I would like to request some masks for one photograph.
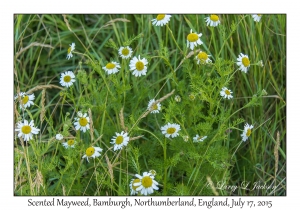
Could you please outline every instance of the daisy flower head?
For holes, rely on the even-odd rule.
[[[205,23],[206,21],[208,27],[209,26],[215,27],[219,25],[220,23],[220,21],[218,15],[213,15],[215,14],[211,15],[210,16],[205,18]]]
[[[68,52],[66,53],[68,53],[66,58],[69,60],[72,56],[73,58],[73,54],[72,53],[75,49],[75,43],[70,44],[70,47],[68,48]]]
[[[16,97],[15,95],[15,100],[19,98],[19,96],[21,100],[20,103],[20,107],[21,109],[25,109],[29,107],[34,104],[33,101],[35,98],[34,94],[31,94],[29,95],[24,92],[20,92],[19,95],[18,93]]]
[[[155,105],[155,99],[151,99],[148,104],[148,108],[146,109],[151,110],[152,110],[151,113],[159,113],[159,112],[161,109],[161,105],[160,103],[156,103]]]
[[[200,142],[204,141],[207,137],[208,136],[199,136],[198,134],[194,137],[193,138],[193,142]]]
[[[133,186],[137,186],[136,191],[140,192],[143,195],[149,195],[153,193],[154,191],[160,189],[157,187],[158,183],[154,180],[154,176],[150,173],[148,172],[144,172],[142,176],[138,174],[134,175],[141,181],[134,183],[133,182]]]
[[[100,152],[103,152],[101,151],[104,150],[99,147],[94,147],[92,146],[86,149],[86,154],[81,158],[86,158],[89,163],[89,159],[87,159],[92,157],[93,158],[99,157],[101,155]]]
[[[21,121],[17,123],[17,128],[14,130],[19,132],[18,137],[21,137],[25,140],[23,141],[28,141],[32,139],[33,138],[33,134],[38,134],[40,130],[41,129],[37,129],[39,128],[34,127],[34,123],[33,119],[28,125],[28,121],[26,120],[25,119],[23,124]]]
[[[121,68],[119,63],[112,61],[114,62],[111,62],[105,65],[107,66],[101,68],[104,70],[105,70],[108,75],[110,74],[114,74],[118,72],[119,72],[119,68]]]
[[[189,136],[185,135],[187,136],[183,136],[183,140],[186,142],[188,142],[189,138]]]
[[[57,136],[55,137],[57,141],[58,140],[62,140],[63,139],[63,135],[59,133],[55,135]]]
[[[212,62],[210,58],[208,58],[212,55],[209,55],[206,53],[202,51],[201,50],[195,58],[197,60],[197,64],[205,64],[210,63]]]
[[[253,14],[252,17],[253,18],[255,22],[260,22],[262,15],[260,14]]]
[[[69,87],[72,86],[75,81],[75,76],[73,72],[71,71],[66,71],[68,72],[61,73],[60,84],[63,86]]]
[[[66,142],[62,143],[62,144],[66,149],[70,148],[74,148],[75,146],[75,140],[71,139],[73,140],[69,140]]]
[[[170,21],[171,15],[162,14],[158,14],[156,18],[151,20],[153,25],[156,26],[163,26],[165,25]]]
[[[132,179],[129,185],[131,193],[129,194],[134,195],[138,194],[138,191],[136,190],[138,187],[139,186],[134,186],[135,183],[140,183],[141,180],[139,179]]]
[[[171,137],[173,138],[178,136],[179,135],[178,131],[181,130],[180,127],[180,125],[174,123],[174,124],[169,123],[164,126],[162,127],[161,128],[162,133],[166,136],[164,137],[168,137],[167,138]]]
[[[155,170],[152,169],[148,172],[153,176],[155,176],[157,174]]]
[[[114,151],[122,149],[122,147],[127,145],[129,141],[128,133],[127,133],[123,131],[120,133],[116,133],[116,137],[115,135],[111,140],[112,140],[111,144],[114,144]]]
[[[220,90],[220,94],[223,98],[227,99],[225,98],[229,99],[233,98],[232,94],[233,92],[226,87],[223,87],[221,91]]]
[[[90,129],[89,122],[89,116],[88,118],[87,113],[82,114],[82,112],[78,112],[77,115],[79,117],[75,118],[76,123],[75,121],[74,123],[75,129],[78,130],[80,129],[81,131],[86,132],[86,130]]]
[[[204,44],[203,43],[200,39],[200,38],[202,35],[202,33],[199,34],[195,33],[192,32],[192,28],[190,31],[190,34],[188,34],[187,39],[187,47],[190,47],[191,50],[193,50],[195,46],[196,47],[198,45]]]
[[[133,58],[130,62],[129,67],[130,65],[130,71],[133,71],[132,74],[137,77],[140,77],[142,75],[146,75],[147,70],[147,66],[145,66],[149,63],[148,62],[145,58],[141,59],[139,54],[138,59],[136,56],[134,57]]]
[[[244,130],[242,134],[241,133],[242,141],[244,141],[245,142],[249,137],[251,134],[252,130],[250,129],[253,129],[253,125],[249,125],[247,122],[244,127]]]
[[[243,71],[243,72],[247,73],[248,70],[250,66],[250,61],[248,57],[248,55],[244,55],[243,53],[240,53],[239,57],[237,59],[238,62],[237,63],[238,67],[239,65],[239,70]]]
[[[122,59],[125,59],[130,58],[133,52],[131,48],[128,46],[124,46],[126,47],[120,47],[118,51],[119,54]]]
[[[181,97],[178,95],[176,95],[174,99],[175,99],[175,101],[179,103],[180,101],[181,103]]]

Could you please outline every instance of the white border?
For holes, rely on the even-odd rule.
[[[288,122],[287,145],[287,156],[288,160],[287,167],[287,197],[241,197],[244,201],[251,200],[273,200],[273,205],[272,209],[280,209],[289,207],[298,206],[297,201],[298,195],[299,183],[296,177],[299,173],[299,162],[297,157],[299,141],[296,130],[299,130],[297,111],[299,104],[297,100],[299,96],[296,85],[299,79],[299,57],[298,53],[299,37],[299,15],[296,9],[296,3],[291,2],[254,0],[256,1],[242,1],[238,0],[230,1],[167,1],[155,0],[142,2],[129,0],[119,1],[81,1],[78,3],[74,1],[59,1],[55,0],[49,1],[1,1],[1,30],[0,34],[1,48],[1,64],[1,79],[1,116],[0,125],[2,134],[0,139],[2,144],[1,157],[1,177],[0,181],[1,191],[1,208],[8,209],[31,209],[34,207],[27,207],[28,198],[39,199],[50,199],[53,197],[13,197],[13,135],[12,131],[13,121],[13,48],[13,14],[18,13],[55,13],[59,14],[64,13],[117,13],[121,14],[126,13],[151,13],[155,14],[160,13],[173,13],[177,14],[192,13],[276,13],[287,14],[287,56],[287,89],[289,98],[288,102],[287,117]],[[80,200],[86,197],[66,197],[67,200]],[[165,200],[167,197],[154,197],[158,200]],[[212,197],[198,197],[195,199],[202,198],[209,200]],[[137,207],[139,208],[152,209],[154,207]],[[108,199],[108,197],[96,197],[99,199]],[[56,209],[66,209],[66,207],[56,207]],[[99,209],[102,207],[92,207],[89,209]],[[229,197],[229,199],[237,199],[240,197]],[[130,201],[135,198],[129,197]],[[120,200],[125,198],[120,196]],[[72,209],[81,207],[71,207]],[[182,197],[188,199],[191,197]],[[227,197],[219,197],[222,199]]]

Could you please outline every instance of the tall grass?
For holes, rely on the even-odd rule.
[[[134,176],[153,169],[158,173],[154,176],[159,188],[153,195],[286,195],[286,15],[263,15],[260,23],[253,21],[251,15],[219,15],[222,24],[216,27],[208,27],[203,19],[209,15],[200,14],[172,15],[170,22],[164,27],[153,26],[151,21],[157,15],[98,15],[94,14],[84,15],[18,15],[14,19],[14,92],[35,93],[34,105],[24,110],[20,109],[18,99],[15,103],[14,122],[31,119],[41,132],[28,142],[21,140],[16,132],[14,140],[14,191],[16,195],[130,195],[129,183]],[[125,45],[131,45],[134,57],[140,55],[149,61],[146,76],[134,77],[129,70],[129,60],[121,59],[118,55],[118,48]],[[115,132],[127,131],[131,139],[126,147],[115,152],[110,142]],[[91,129],[86,132],[76,131],[73,123],[79,110],[85,112],[90,116]],[[160,128],[169,122],[179,124],[181,128],[180,135],[171,140],[162,135]],[[201,39],[204,44],[192,51],[186,47],[186,39],[191,29],[197,33],[202,33]],[[248,54],[251,62],[250,70],[246,73],[239,71],[235,61],[240,53]],[[76,76],[76,82],[69,88],[62,87],[59,82],[61,73],[68,70],[73,71]],[[100,156],[88,162],[82,158],[89,146],[101,147],[103,151]],[[204,51],[211,55],[212,65],[198,65],[194,58],[200,50]],[[149,99],[161,99],[162,110],[157,115],[146,111]],[[107,75],[102,67],[111,61],[118,61],[122,69],[117,74]],[[241,135],[245,122],[254,125],[250,138],[245,142],[241,142]],[[62,133],[65,141],[74,139],[76,144],[75,148],[65,149],[60,141],[55,139],[56,133]],[[230,100],[222,99],[219,93],[224,86],[233,91],[234,98]],[[71,60],[66,59],[68,46],[73,42],[77,44]],[[193,143],[193,137],[197,134],[208,137],[203,142]],[[240,186],[249,182],[248,189],[241,187],[234,191],[221,186]],[[255,184],[277,187],[274,189],[253,189]],[[175,95],[182,97],[180,102],[175,101]],[[261,60],[265,66],[256,65]]]

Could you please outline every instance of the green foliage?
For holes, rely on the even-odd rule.
[[[64,16],[44,14],[46,15],[15,15],[14,49],[15,55],[15,72],[14,89],[16,94],[20,92],[34,93],[35,97],[33,104],[25,110],[19,109],[19,100],[15,101],[15,123],[25,120],[34,120],[34,126],[40,129],[39,133],[27,142],[15,135],[14,143],[15,195],[86,195],[90,196],[121,195],[131,195],[130,182],[138,174],[155,170],[159,189],[152,195],[216,195],[212,187],[208,187],[208,179],[216,185],[220,182],[230,185],[239,185],[244,182],[263,181],[278,185],[278,191],[232,191],[224,189],[216,189],[219,195],[285,195],[286,162],[285,92],[286,44],[283,36],[286,32],[285,15],[263,15],[262,22],[254,22],[250,15],[221,15],[221,24],[216,27],[205,26],[204,15],[173,15],[167,25],[160,27],[151,25],[152,15],[68,15]],[[139,56],[148,60],[146,75],[135,77],[130,69],[130,60]],[[202,44],[191,51],[186,45],[186,39],[191,29],[201,35]],[[122,131],[127,132],[131,141],[120,150],[115,150],[112,141]],[[175,138],[164,136],[161,128],[169,123],[180,124],[180,130]],[[236,58],[241,53],[248,55],[251,64],[247,73],[239,71]],[[62,87],[60,83],[61,72],[72,71],[75,75],[75,82],[69,87]],[[148,104],[151,99],[162,99],[159,113],[147,113]],[[75,123],[83,116],[77,113],[82,112],[89,119],[87,131],[77,130]],[[88,159],[83,158],[90,146],[103,148],[100,156]],[[122,46],[130,46],[134,51],[130,59],[122,59],[117,50]],[[241,136],[246,122],[254,126],[249,139],[243,143]],[[108,74],[103,68],[111,61],[119,63],[118,73]],[[207,53],[211,62],[198,62],[197,56],[200,51]],[[223,98],[220,93],[225,86],[232,91],[232,99]],[[70,43],[77,43],[70,60],[65,59]],[[65,148],[62,144],[74,139],[75,144],[74,148]],[[56,140],[55,135],[59,133],[64,136],[64,140]],[[275,43],[265,48],[263,43]],[[202,141],[197,140],[197,136],[206,138]],[[177,94],[181,97],[180,101],[174,98]]]

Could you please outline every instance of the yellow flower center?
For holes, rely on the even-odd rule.
[[[171,127],[167,129],[167,133],[169,134],[173,134],[176,130],[175,128]]]
[[[71,52],[71,47],[69,47],[68,50],[68,54],[72,53]]]
[[[65,75],[67,76],[64,76],[64,82],[66,82],[67,83],[71,81],[71,77],[69,75]]]
[[[248,67],[250,65],[250,61],[247,57],[243,57],[242,60],[242,64],[246,67]]]
[[[231,94],[229,90],[227,89],[226,88],[225,93],[226,95],[230,95]]]
[[[153,182],[151,177],[150,176],[146,176],[142,178],[142,185],[145,187],[143,188],[147,188],[151,187]]]
[[[217,22],[219,19],[220,18],[216,15],[211,15],[210,18],[212,21]]]
[[[261,14],[257,14],[259,16],[263,16]]]
[[[127,48],[123,48],[122,50],[122,54],[125,56],[127,56],[129,54],[129,50]]]
[[[116,65],[112,63],[108,63],[106,66],[106,68],[112,70],[110,69],[114,69]]]
[[[22,128],[22,133],[27,134],[29,134],[31,131],[31,127],[28,125],[24,125]]]
[[[200,52],[197,57],[198,57],[199,60],[204,60],[205,62],[208,58],[208,55],[204,52]]]
[[[198,36],[196,33],[191,33],[187,36],[187,40],[190,42],[194,42],[197,41],[199,37]]]
[[[27,96],[24,96],[23,100],[22,98],[22,103],[25,104],[28,102],[29,98],[29,96],[25,95]]]
[[[118,136],[116,139],[116,144],[121,144],[122,143],[124,139],[123,136]]]
[[[152,109],[154,110],[158,110],[158,108],[157,104],[153,104],[155,105],[152,105]]]
[[[74,145],[75,141],[73,140],[69,140],[68,139],[67,144],[70,146]]]
[[[132,183],[132,189],[135,190],[140,186],[134,186],[135,183],[139,183],[140,181],[140,179],[134,179]]]
[[[189,96],[190,100],[194,100],[195,99],[195,95],[194,94],[190,94]]]
[[[156,16],[158,17],[156,19],[159,21],[163,19],[164,19],[165,15],[164,14],[160,14]]]
[[[84,117],[83,117],[79,119],[79,124],[82,126],[86,126],[88,122],[86,118]]]
[[[140,61],[139,60],[136,64],[136,68],[138,71],[142,71],[144,68],[144,63]]]
[[[86,149],[86,154],[88,157],[92,156],[95,152],[95,151],[94,147],[90,147]]]
[[[251,129],[248,129],[246,135],[248,138],[251,134]]]

